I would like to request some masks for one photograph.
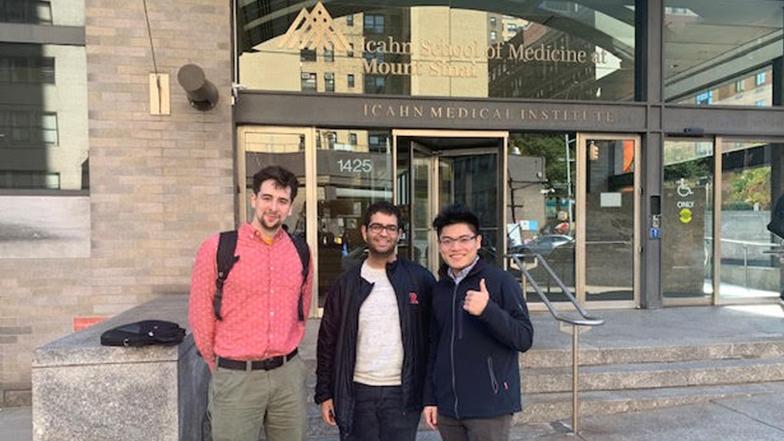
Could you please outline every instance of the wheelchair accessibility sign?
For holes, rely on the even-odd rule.
[[[685,178],[681,178],[678,182],[676,193],[681,199],[676,202],[678,210],[679,221],[683,224],[688,224],[692,222],[693,218],[693,214],[692,210],[694,207],[695,202],[693,199],[694,192],[687,182]]]

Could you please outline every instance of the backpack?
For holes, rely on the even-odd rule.
[[[217,320],[223,320],[220,314],[223,294],[223,286],[230,272],[234,265],[240,258],[234,254],[236,247],[238,234],[236,230],[220,232],[218,248],[216,255],[218,275],[215,282],[216,288],[213,304],[214,313]],[[303,288],[309,272],[310,254],[308,245],[301,234],[293,234],[284,229],[294,244],[301,261],[303,285],[300,290],[300,297],[297,310],[299,321],[305,321],[303,304],[304,298]]]
[[[108,346],[117,346],[134,347],[152,345],[166,345],[164,346],[176,345],[183,341],[185,334],[185,329],[181,328],[177,323],[159,320],[145,320],[115,327],[106,331],[101,335],[100,340],[101,345]]]
[[[784,238],[784,195],[778,197],[771,212],[771,220],[767,227],[768,230],[781,238]]]

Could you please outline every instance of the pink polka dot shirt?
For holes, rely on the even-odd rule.
[[[244,224],[239,229],[235,255],[240,257],[229,274],[224,286],[221,311],[222,321],[216,319],[213,309],[213,302],[217,273],[216,255],[219,235],[214,235],[203,242],[197,254],[192,274],[189,308],[189,322],[198,349],[212,370],[215,366],[216,356],[238,360],[259,360],[275,356],[288,354],[298,346],[304,334],[305,324],[297,319],[297,302],[303,299],[300,290],[304,290],[304,311],[307,318],[310,307],[313,268],[311,264],[306,284],[302,284],[302,265],[295,246],[285,231],[280,230],[270,244],[265,243],[251,224]]]

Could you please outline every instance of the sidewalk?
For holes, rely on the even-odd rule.
[[[576,437],[566,433],[564,428],[545,424],[516,426],[511,437],[512,441],[669,441],[778,441],[784,438],[784,382],[781,388],[768,394],[739,398],[718,400],[705,404],[670,408],[662,410],[583,418],[581,435]],[[0,409],[0,441],[32,441],[31,408]],[[417,441],[437,441],[441,438],[434,432],[420,432]],[[338,441],[335,439],[323,438],[318,441]]]
[[[603,441],[624,440],[667,441],[716,440],[763,441],[784,439],[784,381],[760,384],[752,383],[731,385],[740,391],[734,397],[718,398],[698,404],[632,413],[582,417],[580,437],[568,435],[560,423],[513,426],[512,440],[543,440],[547,441],[570,440]],[[778,305],[664,308],[656,310],[592,310],[595,315],[606,320],[606,324],[581,335],[581,350],[588,351],[598,348],[659,348],[666,346],[697,348],[704,346],[728,343],[771,342],[784,342],[784,313]],[[0,441],[32,441],[31,407],[0,409]],[[570,347],[571,337],[559,331],[550,314],[532,313],[535,330],[534,351],[561,351]],[[306,360],[314,361],[318,320],[311,320],[300,352]],[[420,432],[419,441],[436,441],[441,438],[434,432]],[[326,437],[317,441],[337,441]]]

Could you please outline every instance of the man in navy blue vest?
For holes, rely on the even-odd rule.
[[[440,253],[445,263],[440,272],[440,279],[433,291],[433,309],[431,327],[431,346],[425,394],[425,420],[431,428],[437,428],[445,441],[508,441],[513,412],[521,411],[520,380],[517,355],[532,346],[533,329],[519,283],[512,275],[480,259],[478,255],[482,240],[478,217],[470,211],[460,206],[451,206],[444,209],[433,222],[438,235]]]

